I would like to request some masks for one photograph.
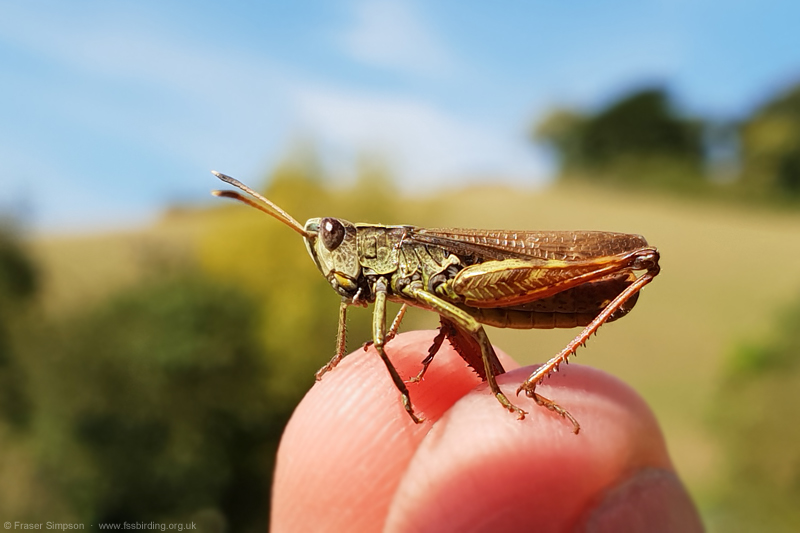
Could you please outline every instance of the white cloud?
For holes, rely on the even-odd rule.
[[[487,126],[473,116],[448,111],[445,105],[398,92],[387,96],[367,89],[333,87],[330,80],[310,80],[302,64],[285,64],[257,50],[241,49],[223,39],[211,41],[169,30],[169,23],[145,10],[121,13],[112,9],[88,21],[77,14],[52,14],[40,18],[27,9],[0,20],[0,43],[36,58],[39,63],[56,65],[69,75],[50,85],[21,71],[12,71],[3,90],[8,99],[36,109],[48,134],[43,136],[27,126],[20,134],[9,124],[0,125],[0,157],[6,164],[12,183],[0,197],[0,204],[14,202],[29,195],[25,180],[36,183],[37,196],[31,205],[37,227],[70,227],[122,218],[129,221],[151,214],[172,197],[198,198],[215,183],[205,169],[216,168],[249,180],[277,160],[293,130],[319,141],[323,153],[349,173],[363,153],[381,154],[408,190],[429,190],[487,176],[531,184],[546,175],[520,132],[504,129],[503,125]],[[359,4],[356,28],[347,36],[349,46],[373,63],[411,74],[445,70],[452,65],[449,54],[408,5],[381,0],[373,4]]]
[[[405,97],[368,94],[315,87],[295,91],[297,112],[304,127],[338,156],[352,161],[365,151],[382,154],[398,174],[404,187],[409,189],[434,183],[439,186],[461,182],[466,178],[479,176],[530,184],[542,182],[546,175],[543,163],[535,157],[526,140],[515,132],[498,132],[485,125],[453,116],[428,103]]]
[[[152,156],[156,154],[184,165],[193,160],[198,167],[222,166],[221,161],[248,161],[242,167],[253,173],[263,170],[265,151],[269,153],[287,120],[284,112],[287,88],[283,81],[292,74],[287,68],[253,52],[227,46],[225,42],[197,40],[168,31],[168,24],[144,7],[140,12],[121,8],[104,11],[90,19],[73,14],[37,18],[30,10],[18,9],[9,20],[0,17],[0,39],[10,46],[53,63],[69,73],[69,83],[53,86],[35,85],[29,90],[51,114],[51,122],[59,127],[66,121],[126,144],[130,150],[142,150]],[[160,179],[150,178],[160,189],[166,181],[183,181],[191,188],[191,176],[173,176]],[[64,168],[67,164],[53,163],[52,168]],[[57,159],[62,156],[50,152],[49,159]],[[95,159],[101,155],[85,153]]]
[[[340,38],[347,53],[356,59],[370,65],[418,74],[439,74],[452,68],[453,62],[451,54],[410,2],[402,2],[395,0],[360,0],[354,7],[355,25]]]

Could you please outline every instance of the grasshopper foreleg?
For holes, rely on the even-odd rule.
[[[336,352],[332,359],[315,374],[315,378],[318,382],[325,373],[335,368],[344,356],[346,351],[346,316],[348,304],[345,299],[342,299],[339,310],[339,317]]]
[[[500,403],[509,411],[516,414],[520,420],[528,413],[511,403],[499,387],[496,380],[492,363],[497,357],[482,325],[467,313],[455,306],[422,289],[421,283],[413,283],[402,290],[405,295],[419,302],[459,326],[475,340],[480,347],[487,381],[492,392]]]
[[[404,408],[415,423],[420,423],[424,420],[416,416],[413,410],[408,390],[405,383],[398,373],[386,354],[384,348],[386,341],[386,307],[387,285],[385,278],[379,278],[375,286],[376,297],[373,318],[373,345],[385,364],[390,374],[395,385],[401,394]]]

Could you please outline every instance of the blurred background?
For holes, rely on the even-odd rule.
[[[0,2],[0,450],[0,519],[15,521],[196,521],[204,531],[262,531],[266,528],[273,457],[283,425],[334,349],[338,299],[317,272],[295,233],[253,210],[209,197],[214,168],[254,185],[299,220],[326,215],[366,222],[518,229],[598,229],[642,234],[662,251],[662,273],[626,319],[605,327],[576,360],[617,374],[647,399],[661,423],[677,469],[697,502],[709,531],[799,531],[800,488],[800,170],[800,4],[788,1],[646,1],[487,3],[397,1],[203,2],[170,1],[68,2],[30,0]],[[543,361],[555,354],[577,331],[491,331],[490,339],[525,365]],[[369,337],[369,313],[358,309],[351,317],[351,350]],[[436,327],[436,316],[412,312],[404,329]]]

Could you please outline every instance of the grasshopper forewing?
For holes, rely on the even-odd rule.
[[[426,229],[413,226],[392,226],[353,223],[338,218],[312,218],[302,225],[270,201],[229,176],[214,172],[218,178],[252,195],[258,202],[233,191],[214,191],[215,195],[235,198],[270,214],[302,235],[311,258],[341,298],[336,354],[317,374],[317,379],[336,366],[345,354],[346,311],[349,306],[374,304],[372,342],[401,394],[406,413],[417,423],[422,421],[414,412],[406,385],[385,353],[385,346],[396,333],[408,304],[439,313],[442,324],[419,374],[409,381],[419,381],[445,339],[486,382],[502,406],[522,419],[527,413],[509,401],[495,380],[504,371],[484,330],[484,325],[519,329],[584,327],[561,352],[536,370],[518,389],[539,404],[570,420],[576,434],[581,426],[564,408],[535,392],[536,386],[570,357],[602,324],[622,317],[634,307],[640,290],[659,274],[659,252],[638,235],[593,231],[497,231],[466,229]],[[386,301],[404,304],[390,328],[386,329]]]

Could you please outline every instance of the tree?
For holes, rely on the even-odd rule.
[[[25,304],[31,301],[37,292],[38,277],[35,265],[12,230],[12,226],[0,227],[0,415],[5,421],[18,426],[27,420],[29,413],[29,402],[24,392],[24,377],[21,371],[12,336],[13,325],[20,319],[20,312]]]
[[[743,183],[750,188],[792,198],[800,198],[800,85],[796,85],[768,102],[755,112],[751,118],[743,123],[741,128],[743,175]]]
[[[657,181],[663,173],[658,168],[677,167],[696,178],[703,164],[703,146],[700,122],[680,117],[673,108],[664,88],[647,88],[625,96],[593,115],[563,109],[557,110],[545,118],[534,131],[534,140],[544,143],[557,153],[560,163],[562,176],[588,175],[595,179],[611,178],[631,182]],[[680,179],[673,176],[670,180]]]
[[[35,445],[41,474],[60,490],[76,517],[85,521],[161,521],[184,522],[209,516],[236,531],[264,529],[273,452],[293,406],[276,397],[267,385],[271,366],[257,339],[257,304],[239,291],[190,273],[145,282],[115,294],[101,304],[42,328],[25,352],[29,394],[37,400],[30,425],[30,439]]]

